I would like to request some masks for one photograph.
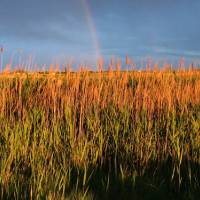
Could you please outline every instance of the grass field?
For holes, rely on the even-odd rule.
[[[0,75],[0,199],[93,199],[198,199],[200,195],[200,70],[193,70],[138,71],[114,71],[94,73],[83,71],[75,73],[68,72],[64,73],[9,73]]]

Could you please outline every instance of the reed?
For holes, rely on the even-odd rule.
[[[5,73],[0,75],[0,199],[101,199],[114,198],[114,194],[119,198],[147,198],[146,193],[158,198],[161,192],[165,198],[176,197],[193,199],[198,197],[200,188],[200,71],[195,69],[191,65],[189,70],[183,70],[183,62],[178,70],[159,70],[157,65],[154,65],[154,70],[150,70],[150,62],[147,66],[147,70],[142,72],[134,71],[120,71],[121,61],[117,61],[116,66],[117,70],[113,71],[114,60],[111,61],[109,73],[103,71],[103,61],[99,60],[99,72],[94,73],[84,70],[74,73],[70,71],[61,74],[52,65],[49,73]]]

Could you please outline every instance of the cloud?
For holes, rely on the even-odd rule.
[[[177,48],[175,49],[169,48],[161,46],[155,46],[153,47],[148,47],[144,48],[146,47],[142,48],[145,49],[149,51],[150,49],[153,53],[157,53],[161,55],[169,55],[174,56],[185,57],[183,56],[188,57],[200,57],[200,50],[194,51],[196,50],[178,49]]]
[[[80,11],[80,6],[75,6],[79,1],[75,0],[71,3],[68,1],[60,0],[58,4],[57,1],[50,0],[46,1],[41,1],[37,0],[31,1],[19,0],[15,2],[8,0],[2,0],[0,10],[0,36],[5,35],[17,39],[35,39],[44,40],[48,39],[55,40],[66,40],[69,35],[70,37],[70,31],[74,36],[74,33],[80,31],[84,34],[86,30],[86,21],[83,17],[84,13]],[[78,14],[74,15],[75,12],[78,12]]]
[[[153,0],[152,1],[146,0],[100,0],[85,0],[90,9],[91,15],[95,24],[100,45],[103,55],[109,55],[116,54],[116,56],[127,54],[144,56],[154,54],[161,56],[165,55],[176,56],[200,57],[199,53],[200,47],[198,43],[200,32],[200,28],[198,23],[200,2],[196,0],[190,2],[186,0],[171,0],[167,1]],[[11,50],[17,47],[22,48],[26,51],[31,49],[41,55],[65,54],[77,56],[82,55],[94,55],[94,46],[89,26],[87,22],[85,10],[80,0],[61,0],[57,1],[53,0],[0,0],[0,43],[5,40]]]

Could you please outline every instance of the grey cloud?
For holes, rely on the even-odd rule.
[[[11,50],[17,47],[15,46],[23,47],[25,52],[32,48],[36,52],[40,52],[41,55],[63,54],[86,55],[94,55],[94,46],[91,31],[87,21],[86,14],[82,1],[86,2],[95,26],[93,29],[96,29],[98,39],[101,47],[101,51],[103,55],[107,55],[118,54],[115,56],[127,54],[145,56],[148,54],[179,56],[200,57],[198,52],[200,51],[199,40],[200,30],[199,25],[200,11],[199,13],[200,4],[199,0],[170,0],[166,1],[158,0],[90,0],[0,0],[0,43],[5,40]]]

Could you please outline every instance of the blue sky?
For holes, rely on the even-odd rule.
[[[91,27],[86,16],[86,10],[83,3],[84,1],[90,11],[91,20],[95,27],[96,31],[95,35],[100,47],[101,55],[108,60],[113,54],[116,57],[123,57],[127,55],[135,60],[145,59],[150,56],[156,60],[166,59],[173,62],[184,56],[186,60],[200,60],[200,28],[199,24],[200,14],[200,0],[0,0],[0,44],[3,44],[5,48],[4,56],[6,61],[13,54],[17,63],[19,55],[24,59],[32,55],[37,63],[63,62],[72,58],[78,61],[84,61],[93,62],[95,59],[95,49],[94,38],[91,32]]]

